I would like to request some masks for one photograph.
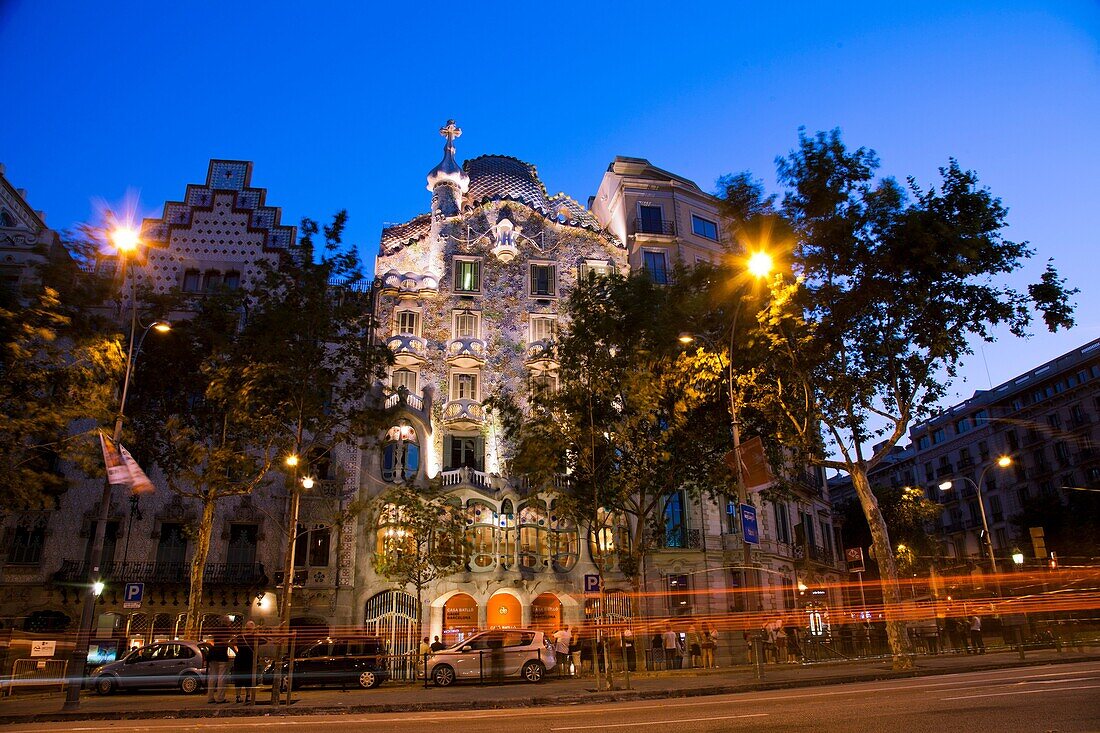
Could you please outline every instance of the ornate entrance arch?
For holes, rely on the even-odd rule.
[[[415,657],[418,650],[418,641],[416,637],[419,610],[415,596],[402,591],[387,590],[373,596],[365,603],[364,625],[367,632],[379,636],[385,641],[390,659],[389,665],[391,675],[398,679],[409,679],[415,677],[416,662]]]

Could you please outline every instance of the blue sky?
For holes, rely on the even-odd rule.
[[[643,156],[710,189],[722,173],[747,169],[772,182],[775,156],[793,148],[799,125],[813,131],[840,126],[848,143],[877,149],[886,173],[929,181],[950,155],[973,170],[1010,206],[1011,238],[1030,240],[1039,252],[1029,275],[1050,255],[1081,290],[1077,329],[1021,343],[1006,337],[983,351],[994,384],[1100,335],[1095,176],[1100,167],[1100,6],[1093,2],[887,3],[391,3],[106,3],[0,0],[0,63],[5,108],[0,120],[0,162],[56,229],[93,217],[93,199],[118,202],[136,188],[144,214],[157,213],[165,200],[181,198],[186,184],[203,180],[209,157],[253,159],[253,184],[269,188],[268,202],[282,207],[286,221],[349,209],[349,236],[371,262],[382,223],[405,220],[429,206],[423,177],[441,155],[437,129],[450,116],[463,128],[458,157],[500,152],[534,162],[551,192],[563,190],[584,203],[615,154]],[[968,363],[958,396],[988,385],[981,353]]]

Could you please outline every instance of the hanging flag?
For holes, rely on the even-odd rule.
[[[115,442],[100,429],[99,433],[108,482],[113,485],[130,485],[130,471],[126,466]]]
[[[120,454],[128,474],[128,484],[133,494],[142,494],[154,492],[155,488],[153,484],[127,449],[119,445]]]

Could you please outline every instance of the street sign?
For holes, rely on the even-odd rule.
[[[757,511],[754,506],[747,504],[740,504],[739,507],[740,520],[744,542],[750,544],[759,544],[759,532],[757,515]]]
[[[128,583],[124,585],[123,607],[126,609],[140,609],[142,603],[144,588],[144,583]]]
[[[41,640],[32,642],[31,649],[31,657],[52,657],[56,651],[56,640]]]
[[[862,547],[845,548],[845,557],[849,572],[856,573],[861,573],[865,572],[865,565],[863,555]]]
[[[584,593],[598,593],[600,589],[600,580],[598,574],[584,574]]]

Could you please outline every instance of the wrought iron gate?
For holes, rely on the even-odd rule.
[[[415,679],[418,662],[417,622],[419,615],[419,608],[415,597],[405,592],[391,590],[381,592],[368,599],[365,605],[365,614],[364,625],[367,632],[381,637],[386,643],[389,656],[390,673],[394,679]]]

